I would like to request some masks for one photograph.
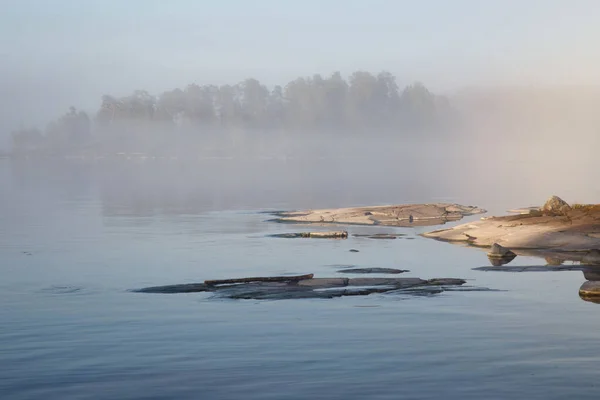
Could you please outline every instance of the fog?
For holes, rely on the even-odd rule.
[[[254,3],[227,1],[215,4],[193,2],[89,1],[84,6],[65,1],[7,1],[0,25],[0,148],[20,157],[11,167],[15,185],[42,184],[60,194],[62,190],[91,190],[101,197],[105,213],[191,212],[200,210],[329,207],[377,203],[423,202],[446,200],[479,205],[496,210],[541,203],[553,193],[573,202],[600,202],[595,149],[600,142],[600,78],[599,29],[594,20],[600,9],[596,1],[513,1],[491,4],[463,0],[445,4],[434,2],[307,2],[292,4],[269,1]]]

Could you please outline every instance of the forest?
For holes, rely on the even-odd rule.
[[[174,89],[155,96],[144,90],[137,90],[125,97],[103,95],[97,111],[91,115],[74,107],[44,128],[23,128],[12,132],[14,154],[35,152],[50,155],[80,154],[107,155],[119,153],[135,153],[153,155],[227,154],[258,150],[282,148],[304,138],[326,134],[340,137],[359,136],[397,135],[402,138],[418,135],[432,134],[457,121],[457,115],[446,98],[432,93],[422,83],[414,83],[400,89],[393,74],[384,71],[375,75],[364,71],[356,71],[345,80],[338,71],[327,78],[317,75],[297,78],[283,86],[277,85],[270,88],[252,77],[234,85],[205,85],[191,84],[183,89]]]

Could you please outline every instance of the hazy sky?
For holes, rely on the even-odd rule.
[[[218,0],[0,0],[0,100],[3,110],[0,114],[0,130],[19,122],[41,124],[73,104],[95,111],[103,93],[121,95],[143,88],[155,93],[190,83],[234,83],[251,75],[268,84],[283,83],[299,75],[327,74],[339,69],[344,75],[359,68],[375,72],[384,69],[396,74],[400,85],[419,79],[435,90],[452,90],[466,85],[508,83],[600,83],[600,0],[510,0],[496,1],[474,0],[430,1],[336,0]]]

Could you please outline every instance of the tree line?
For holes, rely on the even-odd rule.
[[[356,71],[345,80],[338,71],[325,79],[320,75],[298,78],[283,86],[277,85],[270,88],[252,77],[234,85],[205,85],[191,84],[183,89],[174,89],[155,96],[141,89],[126,97],[102,96],[100,108],[91,119],[87,114],[72,107],[67,113],[48,125],[44,131],[37,129],[23,129],[13,132],[13,144],[16,151],[44,150],[58,152],[91,147],[107,152],[129,151],[158,152],[162,149],[179,147],[190,152],[199,147],[236,148],[253,142],[278,140],[285,138],[292,140],[299,135],[327,132],[341,135],[386,133],[408,135],[431,131],[450,121],[455,116],[447,98],[431,93],[422,83],[411,84],[401,90],[392,74],[384,71],[375,75],[364,71]]]

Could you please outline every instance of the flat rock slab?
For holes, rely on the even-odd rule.
[[[405,236],[405,234],[394,234],[379,233],[375,234],[354,234],[351,236],[359,238],[378,239],[396,239]]]
[[[348,269],[343,269],[336,271],[340,273],[363,274],[399,274],[401,273],[410,272],[409,270],[405,270],[390,268],[346,268]]]
[[[545,266],[487,266],[474,268],[472,269],[477,271],[494,272],[546,272],[569,271],[590,271],[590,268],[580,265],[571,265],[567,266],[563,265],[557,266],[547,265]]]
[[[172,293],[213,292],[217,296],[234,299],[245,299],[272,300],[310,298],[332,298],[346,296],[368,295],[374,293],[399,292],[412,295],[438,293],[450,288],[463,285],[465,281],[461,279],[445,278],[426,280],[415,278],[313,278],[297,281],[282,282],[278,281],[255,281],[244,283],[213,285],[208,285],[204,283],[178,285],[158,286],[136,290],[136,292],[149,293]],[[235,281],[244,281],[249,278],[242,278]]]
[[[327,209],[321,209],[302,211],[280,212],[274,213],[278,218],[274,221],[281,222],[306,223],[328,223],[341,224],[397,226],[401,227],[438,225],[446,222],[459,220],[468,215],[480,214],[487,211],[474,206],[464,206],[456,204],[442,203],[434,204],[419,204],[397,205]]]
[[[134,292],[145,293],[160,293],[164,294],[179,293],[188,293],[203,292],[208,291],[210,287],[203,283],[192,283],[188,284],[180,284],[160,286],[148,287],[140,289],[133,290]]]
[[[348,231],[328,231],[326,232],[309,232],[289,233],[275,234],[269,235],[270,237],[283,238],[309,238],[332,239],[344,239],[348,238]]]

